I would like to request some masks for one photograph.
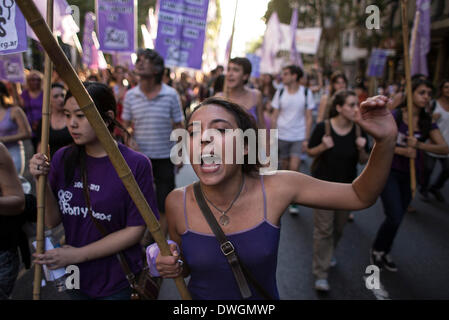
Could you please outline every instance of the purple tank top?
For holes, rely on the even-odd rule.
[[[182,242],[182,252],[191,272],[191,277],[188,287],[193,299],[198,300],[242,300],[241,295],[230,266],[226,258],[221,251],[216,235],[197,232],[189,229],[186,212],[186,188],[184,188],[184,213],[187,231],[181,236]],[[228,239],[234,246],[241,260],[259,283],[275,299],[279,299],[279,295],[276,282],[277,259],[280,235],[280,228],[268,222],[266,208],[266,196],[263,181],[263,175],[261,179],[264,203],[264,219],[257,225],[249,229],[226,235]],[[251,300],[263,299],[259,292],[250,284],[252,295]]]
[[[16,123],[12,120],[11,115],[11,108],[7,108],[5,115],[1,121],[0,119],[0,135],[1,137],[15,135],[18,131],[18,127]],[[5,144],[8,148],[9,145],[16,144],[16,142],[13,143]]]
[[[38,122],[42,117],[43,94],[43,92],[42,92],[35,98],[31,98],[28,91],[24,90],[21,95],[24,101],[24,110],[27,116],[28,120],[31,126],[34,122]]]

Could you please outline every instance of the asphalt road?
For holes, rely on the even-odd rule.
[[[292,216],[286,212],[281,221],[281,236],[278,259],[277,280],[281,299],[295,300],[300,299],[443,299],[449,299],[449,183],[443,191],[447,201],[446,205],[433,200],[428,203],[421,201],[418,193],[412,204],[418,211],[414,213],[407,213],[396,239],[391,254],[399,269],[398,273],[381,272],[380,277],[382,289],[373,291],[366,288],[364,279],[366,268],[369,264],[369,251],[377,231],[384,217],[380,201],[370,208],[355,213],[355,222],[347,224],[342,238],[336,252],[337,266],[332,269],[329,278],[331,290],[328,294],[319,294],[313,289],[314,279],[312,275],[312,245],[313,217],[311,208],[302,207],[299,216]],[[31,299],[33,271],[22,269],[12,295],[12,299]],[[172,280],[164,280],[159,300],[177,300],[179,296]],[[195,181],[195,176],[191,168],[186,165],[177,177],[177,186],[182,186]],[[57,292],[50,282],[46,287],[42,288],[41,299],[68,299],[66,294]]]

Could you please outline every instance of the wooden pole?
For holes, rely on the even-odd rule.
[[[41,152],[46,154],[49,158],[48,148],[49,138],[50,112],[50,96],[52,72],[53,65],[48,55],[45,55],[44,78],[44,88],[43,97],[42,118],[41,143]],[[47,176],[42,175],[38,177],[37,198],[37,214],[36,237],[36,252],[41,255],[45,250],[44,232],[45,232],[44,220],[45,216],[45,196],[46,192]],[[42,266],[38,264],[35,264],[35,269],[33,287],[33,300],[40,300],[40,292],[42,277]],[[49,30],[53,30],[53,0],[47,0],[47,21]]]
[[[407,103],[408,117],[408,125],[409,137],[413,137],[414,130],[413,126],[413,122],[412,105],[413,104],[412,97],[411,69],[410,63],[408,39],[409,35],[407,13],[407,0],[401,0],[402,24],[403,45],[404,51],[404,61],[405,69],[406,89]],[[410,170],[411,186],[412,196],[415,197],[416,187],[416,181],[415,160],[410,157]]]
[[[30,26],[38,37],[43,47],[52,61],[58,73],[68,86],[79,105],[95,132],[98,138],[109,157],[116,171],[137,207],[153,237],[159,246],[162,255],[166,256],[171,255],[165,236],[162,232],[159,224],[140,189],[131,171],[119,150],[100,115],[97,110],[94,103],[63,52],[54,38],[50,30],[32,0],[16,0],[18,5]],[[191,299],[183,278],[180,276],[174,280],[182,299]]]
[[[229,64],[230,59],[231,61],[232,53],[233,42],[235,31],[235,24],[237,12],[238,4],[238,0],[236,0],[234,14],[233,20],[232,29],[230,40],[229,53],[229,57],[227,63],[228,66]],[[223,93],[226,98],[229,96],[228,92],[227,83],[226,78],[224,82]]]

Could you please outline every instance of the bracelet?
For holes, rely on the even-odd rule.
[[[156,264],[156,259],[160,252],[160,250],[157,244],[158,243],[154,243],[147,247],[146,251],[147,261],[149,269],[150,275],[153,277],[160,277],[160,273],[157,271]],[[167,240],[167,242],[170,246],[170,244],[174,244],[176,245],[176,249],[179,254],[179,247],[176,242],[175,242],[171,240]]]

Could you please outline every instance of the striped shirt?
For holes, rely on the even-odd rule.
[[[151,158],[156,159],[163,159],[170,158],[170,151],[176,141],[170,141],[170,135],[173,129],[173,123],[177,123],[184,120],[179,96],[176,90],[164,84],[163,83],[159,93],[155,98],[150,99],[141,91],[140,86],[136,86],[127,92],[124,100],[123,107],[122,119],[126,121],[133,121],[134,125],[134,137],[139,148],[139,151]]]

